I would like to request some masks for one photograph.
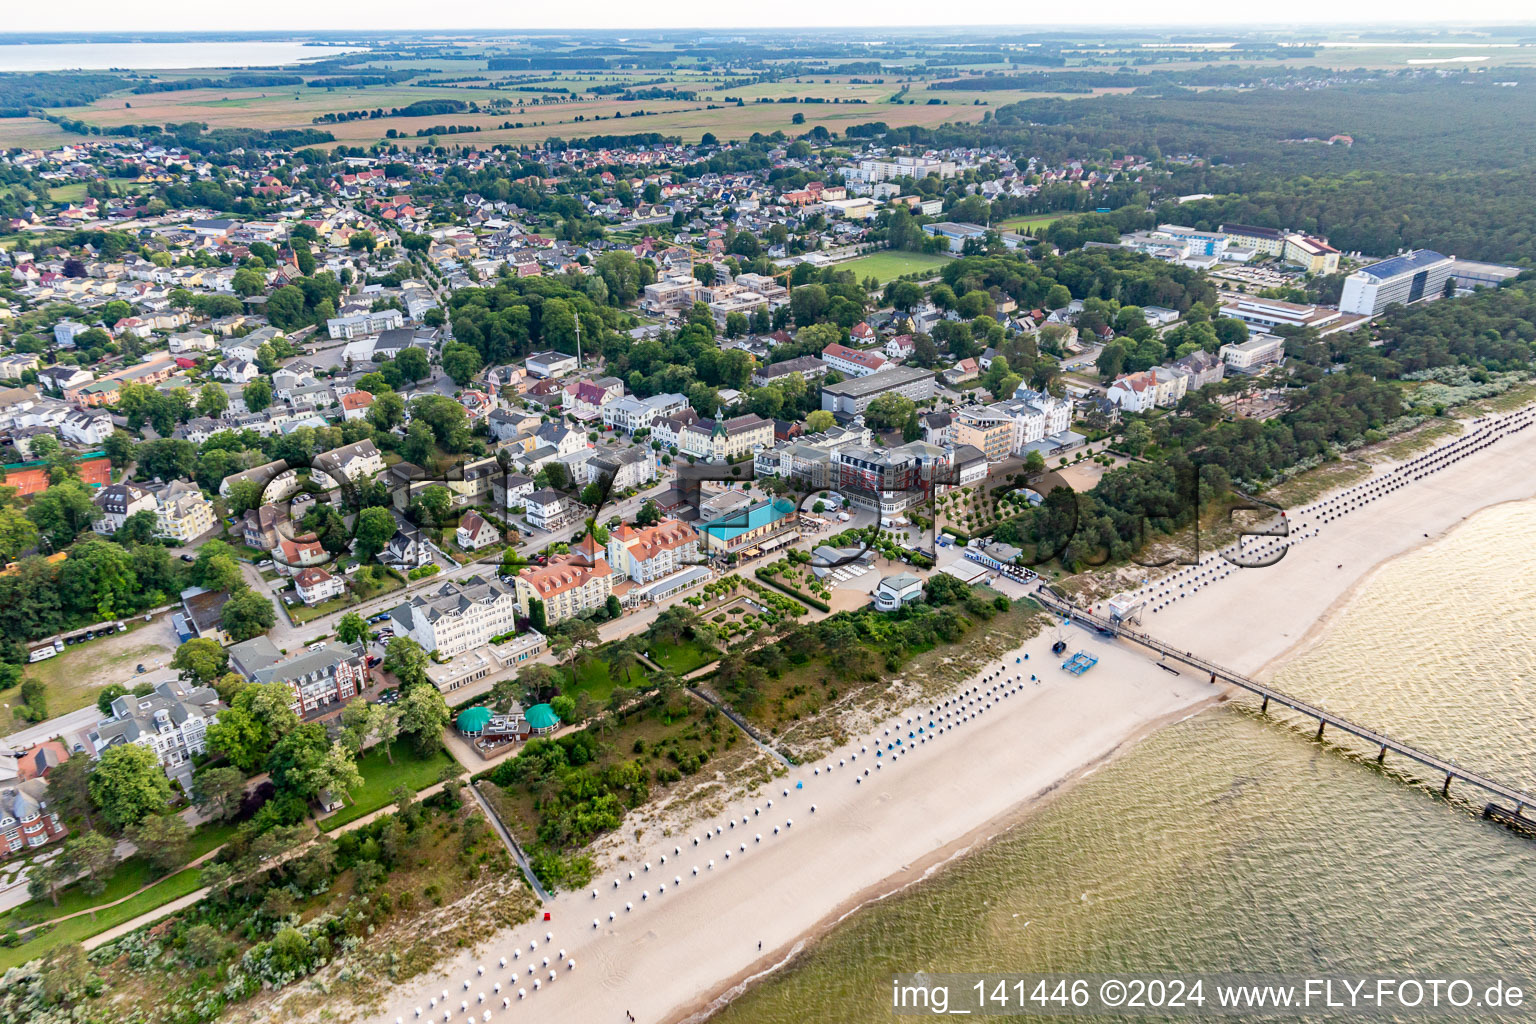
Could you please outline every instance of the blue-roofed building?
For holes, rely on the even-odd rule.
[[[794,502],[781,498],[766,498],[699,524],[697,528],[704,540],[707,555],[749,555],[774,550],[798,539],[798,511]]]
[[[1392,257],[1357,271],[1346,278],[1339,306],[1343,312],[1368,316],[1376,316],[1392,304],[1410,304],[1427,298],[1432,299],[1441,297],[1454,273],[1455,259],[1432,250],[1421,249]]]

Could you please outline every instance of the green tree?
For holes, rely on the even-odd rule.
[[[194,776],[194,790],[193,797],[195,805],[206,814],[217,820],[226,820],[237,812],[246,787],[245,777],[239,769],[231,765],[210,765],[199,769]]]
[[[245,297],[254,296],[264,291],[266,282],[263,274],[249,267],[238,268],[233,276],[232,285],[236,293]]]
[[[171,667],[177,669],[182,679],[203,686],[209,685],[226,671],[229,660],[227,651],[216,641],[206,638],[195,638],[180,644],[171,661]]]
[[[292,284],[277,289],[268,296],[264,309],[267,316],[273,325],[285,330],[294,330],[306,326],[310,319],[306,312],[305,292]]]
[[[397,526],[392,514],[385,508],[376,507],[364,509],[358,514],[355,527],[355,552],[358,558],[364,560],[371,558],[381,551],[396,531]]]
[[[382,664],[385,670],[396,676],[403,688],[413,688],[427,682],[426,668],[428,663],[427,655],[419,643],[409,637],[398,636],[390,641]]]
[[[147,860],[162,874],[182,866],[187,860],[192,829],[179,814],[169,812],[149,815],[127,830],[128,837]]]
[[[369,632],[368,624],[361,615],[355,612],[347,612],[339,620],[336,627],[336,637],[341,643],[352,644],[366,639]]]
[[[275,744],[265,762],[274,785],[281,794],[309,798],[318,794],[317,782],[330,745],[325,728],[321,723],[314,722],[301,725],[285,735]]]
[[[419,348],[409,347],[400,352],[392,364],[401,374],[404,379],[414,383],[427,377],[431,371],[427,354]]]
[[[425,755],[440,746],[442,730],[447,726],[450,716],[449,710],[441,694],[434,685],[419,685],[412,688],[400,702],[401,712],[400,732],[413,738],[418,750]]]
[[[369,738],[374,734],[381,717],[384,705],[370,703],[362,697],[357,697],[347,703],[343,709],[340,718],[343,731],[342,739],[353,751],[359,751],[365,747]]]
[[[71,549],[70,556],[60,569],[60,593],[67,607],[103,618],[112,618],[137,608],[140,592],[132,558],[128,551],[119,545],[103,539],[92,539],[78,543]]]
[[[89,756],[73,756],[52,768],[48,774],[48,795],[53,807],[67,823],[74,827],[81,823],[87,828],[92,828],[97,810],[90,793],[90,777],[95,763]]]
[[[263,378],[256,378],[247,383],[242,390],[242,395],[249,412],[261,412],[270,406],[273,396],[271,384]]]
[[[128,516],[124,521],[122,526],[113,536],[113,541],[121,546],[151,544],[155,539],[158,528],[158,519],[154,510],[142,509]]]
[[[374,395],[374,401],[368,411],[368,420],[379,430],[392,430],[404,420],[405,408],[404,399],[397,393],[391,390],[386,390]]]
[[[444,347],[441,357],[443,371],[461,387],[469,383],[481,369],[482,363],[480,353],[471,346],[456,342],[451,342]]]
[[[397,706],[380,706],[381,710],[375,725],[375,733],[379,745],[383,748],[388,762],[392,765],[392,746],[399,736],[401,724],[401,709]]]
[[[317,795],[328,790],[334,797],[340,797],[348,791],[360,787],[363,781],[351,751],[341,743],[332,743],[318,762],[310,769],[305,781],[310,793]]]
[[[112,702],[119,696],[129,693],[128,688],[119,683],[110,683],[99,690],[96,705],[99,712],[104,719],[113,716]]]
[[[25,511],[15,505],[7,503],[0,506],[0,562],[13,562],[37,543],[39,532],[33,520],[27,517]]]
[[[78,480],[66,480],[34,496],[26,514],[40,532],[50,540],[54,549],[61,549],[69,545],[81,533],[88,530],[100,513],[93,502],[90,490]]]
[[[237,643],[265,633],[275,624],[275,611],[271,601],[261,594],[246,587],[233,594],[222,608],[220,625]]]
[[[148,815],[163,812],[170,797],[170,785],[156,754],[150,747],[129,743],[110,747],[102,754],[90,776],[89,790],[92,799],[107,822],[119,830],[135,824]]]
[[[199,389],[196,406],[199,415],[215,418],[223,414],[229,407],[229,398],[224,389],[215,383],[210,382],[205,384]]]
[[[825,432],[836,424],[835,416],[828,410],[814,410],[808,414],[805,421],[807,430],[813,433]]]

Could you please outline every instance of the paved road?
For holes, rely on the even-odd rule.
[[[24,749],[61,735],[68,741],[77,733],[93,726],[102,718],[95,704],[19,730],[0,741],[0,745],[18,749]]]

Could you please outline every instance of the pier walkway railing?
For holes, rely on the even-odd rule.
[[[1334,713],[1211,662],[1189,651],[1179,650],[1152,636],[1076,606],[1043,582],[1037,589],[1037,597],[1047,609],[1072,621],[1130,641],[1209,674],[1212,682],[1222,680],[1260,696],[1262,700],[1261,711],[1266,711],[1270,702],[1276,702],[1319,722],[1317,738],[1321,739],[1326,727],[1331,726],[1379,747],[1377,762],[1383,761],[1387,752],[1391,751],[1426,767],[1445,778],[1441,793],[1447,793],[1453,779],[1460,780],[1510,803],[1518,817],[1527,806],[1536,806],[1536,793],[1510,786]]]

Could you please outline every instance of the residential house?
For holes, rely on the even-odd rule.
[[[583,508],[564,494],[549,488],[545,488],[531,493],[524,498],[525,516],[531,526],[542,531],[551,532],[579,518]]]
[[[252,682],[264,684],[286,683],[292,692],[290,707],[299,717],[309,717],[333,705],[342,705],[368,688],[371,679],[363,646],[333,643],[319,650],[306,651],[287,660],[264,666],[251,672],[248,677]]]
[[[461,518],[455,533],[455,541],[461,549],[468,551],[478,550],[500,541],[501,535],[498,529],[477,512],[471,510]]]
[[[129,482],[103,486],[91,499],[101,514],[92,525],[95,532],[109,536],[121,529],[127,518],[140,511],[154,511],[157,503],[154,495],[148,488]]]

